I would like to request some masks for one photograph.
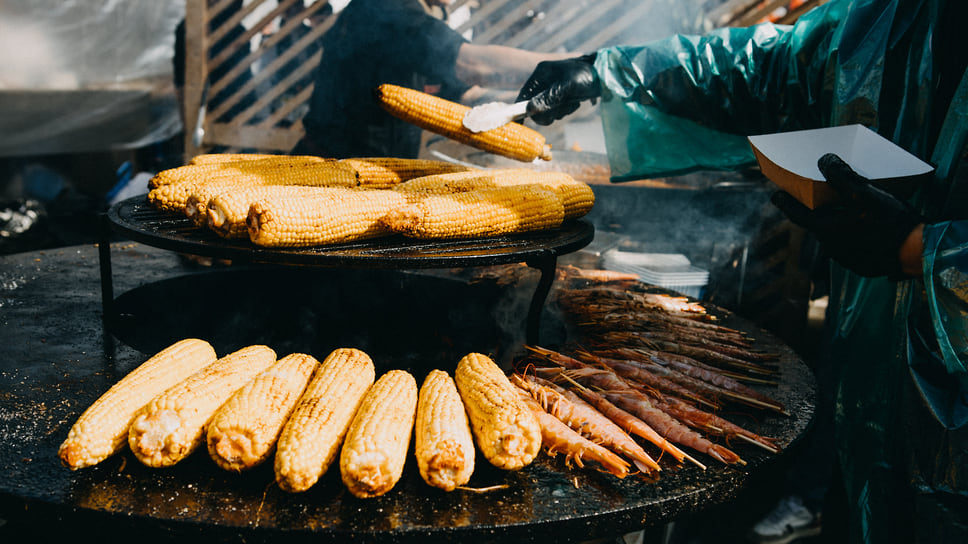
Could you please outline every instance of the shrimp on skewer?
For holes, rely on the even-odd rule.
[[[559,452],[566,453],[566,464],[575,463],[580,469],[584,467],[583,458],[591,459],[601,464],[606,471],[622,479],[628,475],[629,464],[619,456],[605,448],[583,437],[564,423],[543,409],[540,404],[525,391],[517,388],[522,400],[537,418],[541,427],[542,439],[542,445],[550,456],[554,456]]]
[[[720,408],[712,402],[716,399],[725,398],[749,406],[784,413],[784,404],[759,394],[744,394],[685,374],[651,361],[643,360],[620,360],[604,357],[600,357],[582,351],[579,356],[606,368],[610,368],[623,377],[646,384],[661,390],[674,393],[681,397],[699,402],[713,408]],[[679,388],[669,387],[666,382],[670,382]],[[680,390],[693,393],[691,395],[683,394]]]
[[[779,453],[781,449],[774,440],[767,438],[743,428],[718,416],[700,410],[679,399],[663,395],[655,399],[655,404],[662,410],[670,414],[687,425],[710,432],[728,439],[735,437],[741,439],[775,454]]]
[[[529,393],[549,413],[556,417],[583,436],[615,452],[629,457],[642,472],[649,473],[660,471],[661,467],[649,456],[647,452],[620,427],[574,393],[540,378],[518,374],[511,374],[511,381]]]
[[[671,416],[653,406],[646,395],[630,386],[626,381],[612,371],[593,368],[576,359],[542,348],[532,348],[533,351],[544,354],[549,360],[560,361],[571,366],[566,368],[565,372],[558,372],[569,378],[584,384],[593,386],[600,390],[605,398],[646,422],[662,436],[678,444],[689,447],[706,454],[726,464],[746,464],[735,452],[722,446],[712,443]],[[538,369],[539,373],[544,369]]]
[[[629,433],[644,439],[658,447],[661,451],[670,455],[681,465],[684,460],[688,460],[703,470],[707,469],[705,465],[687,454],[657,432],[650,426],[639,418],[620,408],[598,393],[575,382],[574,387],[578,395],[618,425]]]
[[[597,366],[611,370],[623,378],[640,383],[664,392],[669,393],[685,398],[714,409],[721,408],[716,402],[720,392],[709,387],[698,387],[690,388],[667,377],[651,372],[641,364],[596,356],[586,352],[577,354],[584,360]]]

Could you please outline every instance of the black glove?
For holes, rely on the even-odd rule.
[[[531,118],[540,125],[547,125],[572,113],[579,108],[582,100],[593,100],[601,94],[599,78],[593,66],[595,54],[558,61],[544,61],[539,63],[518,94],[517,102],[529,100],[528,111]]]
[[[827,181],[841,196],[838,201],[811,210],[797,201],[788,193],[781,191],[772,195],[772,202],[796,224],[812,232],[829,256],[849,270],[866,277],[887,276],[894,279],[902,277],[899,249],[912,230],[924,219],[909,206],[886,192],[870,184],[869,180],[857,174],[836,154],[826,154],[818,160],[818,166]]]

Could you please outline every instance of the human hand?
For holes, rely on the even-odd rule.
[[[812,232],[831,258],[859,275],[868,277],[885,276],[898,279],[906,274],[902,265],[900,251],[909,235],[923,222],[923,218],[909,206],[888,193],[874,186],[865,178],[859,175],[836,154],[826,154],[818,160],[818,165],[827,182],[841,195],[838,201],[811,210],[781,190],[772,196],[772,202],[796,224]]]
[[[539,125],[547,125],[576,111],[583,100],[595,100],[601,93],[600,82],[593,65],[595,58],[593,54],[577,58],[555,61],[546,61],[539,63],[520,91],[516,101],[529,101],[528,109],[529,115]]]

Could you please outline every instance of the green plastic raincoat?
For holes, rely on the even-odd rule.
[[[965,41],[959,35],[968,20],[950,15],[961,0],[833,0],[802,16],[794,26],[763,25],[718,30],[704,36],[677,36],[640,46],[613,47],[599,51],[594,65],[602,83],[602,118],[614,181],[669,175],[700,169],[734,169],[755,164],[746,135],[859,123],[867,126],[935,166],[934,178],[910,199],[925,215],[923,280],[890,281],[886,278],[863,278],[832,264],[831,298],[833,337],[830,353],[837,368],[836,442],[850,507],[851,540],[859,542],[968,542],[968,312],[968,76],[964,73]]]

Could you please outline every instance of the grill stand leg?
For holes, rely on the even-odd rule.
[[[115,318],[112,269],[110,247],[111,230],[107,216],[102,214],[100,223],[99,260],[102,306],[102,321],[106,328]]]
[[[545,300],[550,291],[551,286],[554,280],[557,263],[557,254],[549,251],[544,254],[526,261],[527,266],[540,270],[541,274],[537,287],[532,297],[527,317],[526,334],[526,341],[532,345],[539,345],[540,323]]]

